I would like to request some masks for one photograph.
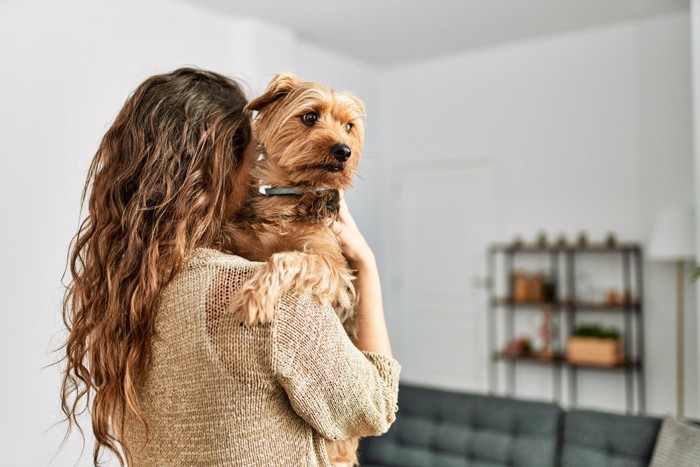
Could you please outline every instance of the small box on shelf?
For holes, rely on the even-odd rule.
[[[577,364],[607,366],[616,366],[624,362],[624,348],[621,340],[617,340],[577,337],[571,337],[568,342],[567,351],[567,361],[571,363]]]
[[[567,348],[567,359],[570,363],[606,366],[616,366],[624,362],[624,348],[622,339],[618,331],[613,328],[605,328],[599,325],[583,324],[578,327],[569,338]]]
[[[515,303],[526,303],[548,301],[556,299],[556,288],[553,280],[543,272],[528,273],[523,271],[513,271],[511,276],[512,286],[512,298]]]

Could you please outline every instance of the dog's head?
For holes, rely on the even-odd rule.
[[[357,170],[364,141],[364,124],[365,108],[363,103],[352,94],[327,87],[321,84],[301,80],[288,72],[274,76],[263,94],[249,103],[246,109],[258,112],[255,122],[256,139],[265,147],[265,158],[284,174],[285,181],[296,185],[332,188],[349,188]]]

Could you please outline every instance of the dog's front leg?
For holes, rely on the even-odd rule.
[[[345,325],[349,325],[353,317],[357,302],[357,297],[353,281],[355,277],[352,271],[348,266],[346,261],[340,249],[330,248],[322,243],[316,246],[310,245],[306,246],[312,251],[316,251],[320,262],[327,275],[319,285],[317,292],[323,298],[324,302],[328,302],[333,306],[341,321]],[[346,326],[346,330],[351,329]]]
[[[274,254],[249,280],[244,283],[234,295],[228,308],[239,319],[247,324],[262,324],[271,321],[274,315],[274,311],[283,293],[289,290],[293,290],[299,293],[311,293],[325,306],[332,305],[332,296],[323,292],[328,287],[325,283],[332,274],[328,267],[328,263],[315,254],[291,251]]]

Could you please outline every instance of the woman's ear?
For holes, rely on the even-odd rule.
[[[298,84],[299,80],[294,74],[286,72],[287,73],[279,73],[272,78],[263,94],[249,102],[244,109],[247,111],[260,111],[266,107],[288,95],[291,90]]]

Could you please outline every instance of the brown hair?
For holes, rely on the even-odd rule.
[[[119,431],[111,425],[123,419],[127,407],[148,427],[148,422],[139,405],[134,387],[150,363],[150,343],[154,333],[154,310],[159,291],[173,278],[193,248],[204,246],[228,250],[225,218],[227,199],[234,189],[232,176],[241,166],[244,152],[252,137],[249,112],[244,110],[247,101],[241,87],[233,80],[216,73],[192,68],[182,68],[169,73],[153,76],[140,85],[130,96],[102,140],[90,166],[81,199],[83,207],[88,186],[92,184],[88,205],[89,212],[72,240],[68,260],[73,281],[66,288],[62,304],[63,320],[68,330],[65,352],[66,365],[61,391],[61,404],[68,421],[67,437],[74,422],[85,439],[77,419],[79,402],[84,398],[85,408],[91,408],[92,427],[96,439],[92,461],[98,466],[100,451],[105,448],[115,453],[123,467],[124,461],[116,446],[121,444],[128,463],[132,459]]]

